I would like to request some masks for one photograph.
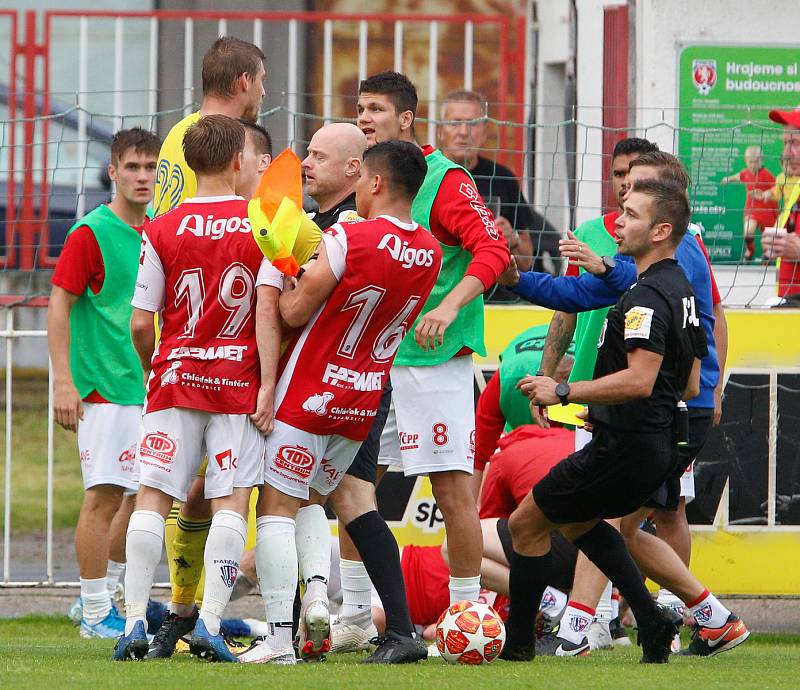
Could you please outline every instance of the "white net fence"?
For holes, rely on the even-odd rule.
[[[474,133],[481,166],[473,172],[487,206],[497,215],[505,216],[516,231],[530,237],[532,268],[557,273],[563,269],[556,242],[567,230],[614,207],[608,182],[610,163],[601,143],[603,137],[641,136],[657,142],[663,150],[679,154],[690,172],[693,219],[700,227],[713,264],[724,302],[729,307],[761,307],[776,294],[776,263],[762,258],[760,230],[756,232],[752,256],[747,256],[744,229],[747,186],[723,179],[744,169],[745,149],[756,146],[762,151],[763,167],[775,178],[781,170],[781,129],[752,123],[748,111],[741,111],[739,124],[721,129],[679,127],[677,112],[654,111],[634,114],[641,126],[621,132],[604,129],[561,106],[529,108],[506,103],[508,112],[534,112],[542,123],[501,120],[491,117],[501,104],[489,103],[482,134]],[[112,134],[118,129],[141,126],[164,135],[195,103],[168,110],[117,115],[85,108],[78,102],[109,102],[116,94],[99,93],[50,95],[48,110],[31,119],[9,117],[9,101],[0,104],[0,253],[2,264],[2,293],[31,297],[47,291],[46,270],[54,267],[66,235],[76,218],[109,199],[112,191],[107,172]],[[322,105],[328,97],[318,94],[289,94],[270,92],[264,102],[273,103],[260,115],[260,122],[271,132],[275,154],[289,145],[303,158],[310,135],[325,122],[355,115],[355,96],[333,96],[336,106],[326,119]],[[440,119],[421,118],[417,127],[418,139],[447,147],[448,125]],[[139,95],[141,105],[149,102],[146,91],[124,94],[124,103]],[[289,102],[301,104],[301,109],[290,109]],[[778,205],[773,205],[771,218],[777,217]],[[435,115],[441,108],[430,106]]]

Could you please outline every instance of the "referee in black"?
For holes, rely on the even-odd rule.
[[[507,623],[508,636],[502,659],[531,660],[535,654],[534,619],[551,570],[550,531],[558,528],[621,590],[637,619],[644,663],[663,663],[668,660],[671,639],[678,630],[670,615],[655,605],[620,533],[603,519],[626,516],[638,508],[672,475],[678,463],[678,402],[695,396],[699,388],[699,364],[706,351],[705,335],[696,317],[693,291],[674,258],[675,249],[686,231],[690,216],[687,194],[681,186],[671,181],[644,180],[636,182],[617,221],[618,251],[634,257],[639,281],[612,307],[600,337],[594,380],[564,384],[542,376],[524,378],[518,386],[535,404],[544,405],[573,402],[589,404],[589,421],[593,428],[593,440],[581,450],[568,456],[537,484],[508,520],[514,547],[510,578],[511,611]]]

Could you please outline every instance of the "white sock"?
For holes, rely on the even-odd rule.
[[[583,640],[587,633],[595,614],[594,610],[577,602],[570,601],[567,606],[563,614],[557,635],[560,638],[578,644]]]
[[[540,604],[540,611],[548,616],[551,621],[556,622],[560,619],[568,603],[568,598],[567,594],[555,588],[548,586],[544,592]]]
[[[330,529],[323,506],[318,505],[310,505],[300,509],[297,515],[295,537],[299,567],[300,572],[306,585],[306,597],[327,599],[327,585],[330,575],[331,559]]]
[[[295,540],[295,520],[280,516],[265,516],[257,518],[256,564],[260,587],[266,610],[266,619],[268,623],[277,624],[291,623],[298,576],[298,570]]]
[[[722,627],[726,622],[731,612],[712,594],[707,589],[701,597],[691,603],[687,602],[686,606],[694,617],[698,624],[703,627],[715,628]]]
[[[199,615],[211,635],[219,634],[221,618],[229,601],[244,550],[247,533],[247,522],[240,514],[230,510],[219,510],[213,517],[204,552],[205,580],[202,607]]]
[[[461,578],[450,576],[449,581],[449,586],[450,604],[465,600],[477,601],[479,597],[481,587],[480,582],[480,575],[472,577],[467,577]]]
[[[106,583],[106,578],[89,579],[80,578],[80,587],[83,617],[86,622],[93,625],[104,619],[109,613],[111,609],[111,601],[109,598]]]
[[[340,559],[340,566],[343,600],[340,612],[342,616],[355,616],[366,611],[370,611],[372,598],[372,585],[363,562]]]
[[[121,563],[108,559],[106,581],[108,594],[112,601],[112,603],[116,593],[116,589],[125,568],[125,563]]]
[[[126,544],[125,600],[126,620],[125,635],[130,634],[137,620],[145,621],[146,610],[156,568],[161,558],[163,548],[165,519],[158,513],[153,511],[137,510],[132,513],[127,531]]]
[[[657,603],[670,608],[681,616],[683,616],[685,609],[685,605],[680,598],[667,589],[663,588],[659,590],[657,598]]]
[[[607,624],[613,619],[612,612],[612,585],[609,580],[597,604],[595,615],[597,621]]]
[[[620,614],[620,594],[612,589],[611,603],[612,613],[612,620],[619,618]]]

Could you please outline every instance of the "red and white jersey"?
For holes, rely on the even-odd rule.
[[[441,248],[432,234],[414,223],[404,223],[387,215],[374,219],[334,225],[322,235],[330,265],[339,282],[327,300],[290,344],[280,362],[276,401],[276,418],[296,428],[319,435],[338,435],[357,441],[365,440],[375,416],[394,356],[433,288],[441,267]]]
[[[149,224],[143,238],[143,246],[136,286],[132,303],[134,307],[161,314],[161,336],[153,357],[145,404],[146,413],[176,407],[232,414],[253,413],[260,384],[260,368],[255,336],[254,306],[257,285],[267,285],[282,289],[282,274],[265,259],[253,239],[245,200],[237,196],[189,198],[175,209],[158,217]]]

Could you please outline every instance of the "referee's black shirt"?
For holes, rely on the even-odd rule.
[[[590,405],[590,421],[619,431],[658,432],[672,427],[677,402],[682,398],[695,358],[702,358],[707,351],[705,334],[700,324],[693,291],[683,271],[674,259],[665,259],[655,263],[639,276],[637,283],[626,292],[609,312],[598,343],[598,354],[594,375],[595,379],[627,368],[627,352],[639,348],[663,355],[663,360],[650,397],[617,405]]]
[[[355,193],[352,193],[341,201],[337,206],[324,212],[310,213],[308,215],[316,224],[323,231],[329,228],[339,222],[350,222],[356,220],[360,220],[356,212]]]

